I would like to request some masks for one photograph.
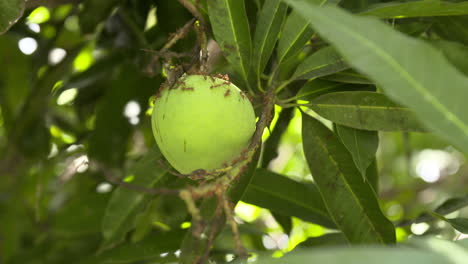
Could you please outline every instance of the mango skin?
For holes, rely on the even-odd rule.
[[[251,103],[241,90],[231,83],[223,79],[201,75],[183,75],[173,87],[164,89],[155,101],[152,116],[152,126],[153,134],[162,153],[169,163],[179,172],[183,174],[189,174],[198,169],[209,171],[221,168],[226,165],[230,165],[231,161],[239,156],[244,149],[248,147],[251,138],[255,131],[255,114]]]

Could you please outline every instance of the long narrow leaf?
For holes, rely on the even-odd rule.
[[[254,62],[256,76],[260,76],[264,69],[273,51],[287,11],[287,5],[280,0],[271,0],[265,2],[259,16],[253,43],[254,49],[253,64]]]
[[[310,106],[313,110],[323,117],[339,124],[359,129],[370,130],[393,131],[424,131],[419,122],[415,117],[412,111],[408,108],[396,104],[390,100],[383,94],[374,92],[362,91],[356,91],[354,92],[338,92],[326,94],[313,99]]]
[[[300,183],[288,178],[264,169],[257,169],[251,182],[247,189],[245,194],[242,200],[249,203],[289,216],[295,216],[304,220],[308,221],[328,227],[335,228],[335,225],[328,214],[319,192],[314,184],[308,184]]]
[[[105,244],[111,244],[119,241],[114,241],[125,232],[128,231],[128,221],[131,216],[135,214],[135,210],[141,203],[144,197],[144,193],[139,192],[120,186],[114,191],[106,209],[102,222],[102,232],[105,240]],[[131,168],[129,170],[127,176],[129,180],[132,179],[132,184],[151,188],[162,178],[165,173],[164,170],[155,168],[157,160],[161,158],[161,153],[153,151],[146,155]]]
[[[302,132],[304,151],[306,159],[313,177],[319,189],[328,211],[338,227],[352,244],[367,243],[395,243],[395,233],[393,225],[383,214],[380,208],[375,194],[368,182],[363,180],[361,175],[354,165],[351,155],[331,131],[318,121],[303,113],[302,124]]]
[[[333,47],[325,47],[306,58],[297,68],[292,77],[292,79],[309,79],[316,78],[328,75],[345,70],[350,67],[344,62],[344,59],[337,53]]]
[[[0,34],[1,34],[5,32],[20,18],[23,13],[25,8],[25,4],[26,0],[0,0]]]
[[[425,250],[412,248],[392,248],[372,247],[345,248],[334,248],[315,250],[304,249],[300,250],[295,250],[281,258],[275,258],[268,256],[260,256],[256,261],[250,262],[254,264],[293,264],[316,263],[339,264],[373,264],[377,263],[382,264],[408,263],[415,264],[460,264],[452,261],[449,257],[437,253],[432,250],[426,249]],[[235,262],[237,264],[242,262]]]
[[[405,3],[394,2],[379,4],[369,7],[369,9],[363,12],[359,13],[360,15],[373,16],[381,18],[398,18],[421,17],[446,16],[468,15],[468,2],[464,2],[454,3],[446,1],[428,0],[430,1],[422,0],[424,1],[403,2]]]
[[[338,134],[342,142],[351,154],[355,164],[358,169],[361,173],[364,179],[366,179],[366,171],[373,161],[374,161],[376,152],[378,147],[379,140],[377,132],[371,131],[362,130],[340,125],[336,125],[337,134]]]
[[[301,14],[294,10],[288,17],[285,23],[280,40],[279,40],[277,52],[278,52],[278,61],[282,62],[298,53],[302,49],[309,39],[313,36],[314,32],[308,25],[307,20],[303,18]],[[334,3],[339,1],[319,0],[308,0],[312,3],[320,6],[330,2]]]
[[[381,85],[382,89],[394,100],[413,109],[424,125],[449,142],[468,153],[468,116],[466,112],[466,98],[468,98],[468,78],[455,69],[439,51],[423,41],[411,38],[394,30],[377,19],[352,15],[336,7],[318,7],[306,2],[295,0],[286,0],[309,21],[322,37],[332,43],[345,58],[347,62],[367,75],[377,83]]]
[[[208,7],[209,17],[215,38],[220,46],[221,49],[229,62],[244,79],[247,80],[251,57],[251,44],[250,31],[245,9],[244,0],[210,0],[208,3]]]

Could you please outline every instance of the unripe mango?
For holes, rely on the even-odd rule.
[[[176,170],[183,174],[188,174],[199,169],[210,171],[229,165],[233,159],[237,158],[248,145],[255,130],[255,115],[251,102],[240,89],[225,79],[202,75],[183,75],[172,87],[161,90],[155,101],[152,116],[152,128],[155,139],[163,155]]]

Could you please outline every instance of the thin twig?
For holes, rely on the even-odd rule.
[[[246,251],[242,244],[237,223],[236,223],[234,218],[233,211],[234,208],[231,207],[230,203],[227,198],[223,194],[223,197],[221,197],[227,221],[231,228],[234,238],[236,250],[238,255],[242,258],[246,256],[247,256]]]
[[[148,65],[146,69],[146,72],[150,74],[154,74],[153,70],[154,66],[159,59],[159,58],[163,57],[168,58],[161,54],[165,54],[168,53],[170,48],[174,45],[181,39],[182,39],[189,33],[192,26],[195,20],[195,17],[187,22],[186,22],[183,27],[179,28],[175,33],[171,35],[165,45],[158,51],[153,51],[157,54],[152,59]]]
[[[190,2],[186,0],[178,0],[192,15],[204,25],[206,25],[203,15],[199,12],[197,7]]]
[[[215,211],[216,216],[212,222],[210,232],[206,243],[207,243],[206,249],[199,259],[198,259],[193,263],[200,264],[205,263],[208,259],[211,247],[215,239],[216,235],[219,230],[219,229],[224,222],[223,220],[224,220],[222,212],[223,205],[221,201],[219,201]]]

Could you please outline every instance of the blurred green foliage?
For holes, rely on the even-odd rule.
[[[458,240],[466,237],[468,174],[467,155],[439,137],[422,131],[409,108],[401,107],[380,93],[381,87],[343,63],[334,50],[327,48],[316,54],[326,43],[313,32],[298,15],[284,4],[262,5],[269,0],[214,0],[211,6],[207,1],[127,0],[60,0],[27,2],[22,13],[24,2],[0,0],[0,33],[20,18],[0,39],[0,263],[43,264],[84,263],[176,263],[184,240],[189,234],[191,217],[184,203],[176,196],[150,195],[120,186],[111,180],[115,178],[146,187],[178,189],[195,184],[191,180],[178,178],[169,173],[153,139],[150,120],[151,105],[158,88],[167,79],[166,64],[189,66],[197,63],[200,49],[196,31],[191,30],[169,50],[184,55],[167,60],[156,53],[194,16],[179,2],[198,3],[199,18],[206,21],[208,39],[210,74],[229,73],[232,80],[259,94],[257,85],[286,84],[279,91],[272,125],[264,134],[264,142],[259,162],[253,164],[231,195],[238,204],[235,209],[243,244],[251,253],[278,257],[286,254],[291,263],[302,263],[312,257],[325,261],[355,263],[368,251],[377,258],[391,254],[390,260],[423,263],[434,244],[448,250],[442,256],[434,254],[433,263],[447,263],[445,255],[456,259],[467,247],[466,239],[455,243],[430,239],[425,242],[412,242],[415,249],[396,249],[393,253],[382,248],[332,251],[320,249],[324,246],[342,246],[349,243],[336,228],[336,216],[332,219],[312,176],[304,155],[301,115],[309,115],[331,128],[338,129],[334,142],[348,157],[345,163],[366,185],[366,195],[376,195],[384,216],[394,224],[397,243],[407,243],[415,237],[437,236],[446,240]],[[383,20],[396,31],[421,38],[435,47],[463,74],[467,74],[468,30],[455,30],[453,24],[468,28],[467,7],[462,7],[459,15],[448,14],[426,16],[420,12],[407,18]],[[217,263],[224,263],[235,254],[234,238],[228,226],[219,231],[209,257]],[[241,22],[227,32],[222,29],[223,23],[210,17],[220,5],[238,12]],[[371,12],[370,5],[388,1],[343,0],[339,6],[355,13]],[[396,107],[395,112],[348,111],[342,106],[350,101],[355,106]],[[249,52],[254,53],[256,78],[249,78]],[[239,46],[239,55],[228,53],[230,40]],[[261,54],[247,42],[255,39],[254,47],[265,46],[266,54]],[[283,36],[300,36],[300,43],[290,43]],[[267,29],[256,21],[268,21],[277,28]],[[364,103],[362,93],[379,100]],[[323,63],[329,67],[323,72],[313,68]],[[270,9],[279,10],[281,17],[270,16]],[[303,24],[304,32],[298,33],[294,23]],[[434,211],[447,218],[436,218],[426,211]],[[308,74],[295,78],[296,68]],[[321,106],[335,103],[336,108],[325,110]],[[254,104],[260,112],[261,99],[255,98]],[[357,141],[368,144],[365,154]],[[244,43],[238,44],[235,35],[246,39]],[[291,107],[307,103],[315,112],[305,107]],[[220,47],[214,43],[221,40],[227,45]],[[317,153],[317,161],[324,159],[323,153]],[[279,35],[279,49],[273,50]],[[381,130],[375,133],[358,129]],[[452,84],[446,83],[448,94]],[[410,120],[403,124],[394,120]]]

